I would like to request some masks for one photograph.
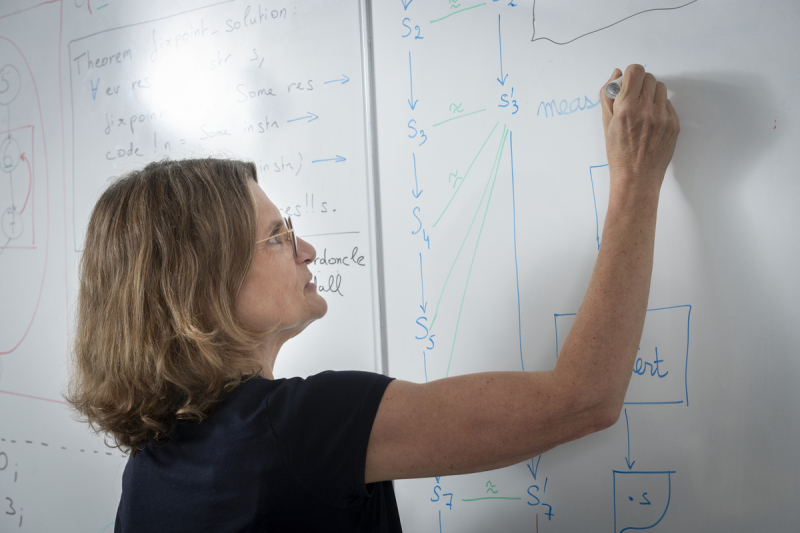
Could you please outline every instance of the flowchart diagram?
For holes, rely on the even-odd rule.
[[[15,351],[27,336],[38,308],[43,287],[49,238],[48,214],[49,186],[46,165],[40,164],[45,160],[38,152],[46,150],[38,91],[29,63],[19,46],[9,38],[0,36],[0,279],[0,300],[17,309],[0,328],[0,356]]]
[[[600,96],[588,94],[570,99],[533,101],[503,54],[523,46],[542,48],[567,45],[580,39],[590,39],[645,18],[690,7],[695,2],[665,1],[656,6],[646,2],[578,3],[570,8],[540,0],[533,4],[531,39],[519,41],[518,1],[473,3],[451,0],[445,10],[404,0],[385,19],[396,18],[397,32],[392,48],[400,58],[391,79],[407,79],[403,99],[394,103],[393,126],[404,131],[405,146],[392,160],[407,176],[406,206],[410,257],[403,264],[418,271],[419,289],[412,327],[406,329],[419,358],[418,380],[430,381],[466,372],[497,370],[528,370],[523,346],[525,297],[520,290],[519,240],[530,237],[531,228],[518,226],[520,206],[526,203],[518,194],[520,175],[514,157],[522,150],[514,138],[539,123],[519,122],[518,114],[544,121],[564,120],[566,116],[597,111]],[[692,305],[679,301],[647,310],[644,331],[620,422],[609,432],[624,429],[627,448],[607,471],[606,485],[609,495],[604,528],[616,531],[652,529],[665,522],[681,473],[650,464],[631,455],[630,436],[642,411],[689,407],[690,333]],[[480,529],[489,523],[475,509],[501,514],[508,523],[533,531],[560,530],[559,517],[571,511],[564,506],[569,483],[548,465],[548,453],[507,469],[455,478],[434,478],[427,489],[415,483],[413,491],[425,490],[437,531]],[[477,88],[463,91],[464,74],[446,61],[445,46],[455,46],[458,23],[474,41],[474,50],[497,57],[494,71],[468,71]],[[594,236],[592,245],[600,248],[609,188],[608,165],[591,165],[583,192],[593,210],[586,233]],[[574,311],[551,313],[556,357],[575,317]],[[480,331],[490,331],[499,338],[494,362],[466,354],[481,345]],[[507,321],[493,321],[500,308]],[[497,258],[490,270],[486,253]],[[508,354],[517,353],[515,363]]]

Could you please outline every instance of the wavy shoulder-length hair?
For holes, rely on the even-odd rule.
[[[256,200],[247,182],[258,180],[254,164],[218,158],[155,162],[119,178],[101,195],[90,217],[80,269],[80,281],[70,383],[66,397],[77,412],[77,418],[111,438],[109,445],[134,455],[149,442],[166,441],[181,421],[201,421],[211,413],[215,404],[246,376],[260,373],[261,367],[250,355],[264,333],[247,327],[236,315],[236,298],[254,257],[257,220]]]

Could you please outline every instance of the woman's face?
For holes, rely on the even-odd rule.
[[[304,240],[297,238],[297,257],[295,258],[289,235],[257,244],[252,264],[237,296],[237,312],[247,326],[265,330],[277,327],[274,336],[281,343],[298,334],[311,322],[325,315],[328,305],[319,293],[315,284],[311,283],[312,275],[307,266],[315,259],[316,253],[314,248]],[[250,186],[255,196],[258,216],[256,242],[287,231],[280,212],[257,183],[250,181]]]

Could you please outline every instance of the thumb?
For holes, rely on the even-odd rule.
[[[604,126],[604,129],[607,129],[613,115],[613,108],[614,100],[608,97],[605,92],[605,87],[607,83],[622,76],[622,71],[616,67],[607,82],[604,83],[600,90],[600,95],[602,107],[602,118]]]

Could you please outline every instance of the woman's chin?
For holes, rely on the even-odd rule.
[[[314,287],[316,294],[313,298],[314,298],[315,309],[318,313],[316,314],[315,319],[322,318],[327,313],[328,307],[327,301],[325,299],[317,290],[316,292],[316,287]]]

